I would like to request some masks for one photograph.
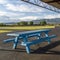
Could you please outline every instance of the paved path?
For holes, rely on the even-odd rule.
[[[53,39],[53,42],[52,40],[51,44],[48,45],[47,42],[44,42],[39,45],[34,45],[31,47],[32,51],[32,53],[31,54],[27,54],[24,47],[18,45],[17,49],[15,50],[12,49],[12,43],[8,43],[6,44],[2,43],[4,39],[11,38],[6,36],[7,33],[0,34],[0,60],[60,60],[60,27],[56,27],[54,30],[53,28],[50,34],[55,34],[59,37]],[[34,49],[33,50],[33,48],[34,48]]]

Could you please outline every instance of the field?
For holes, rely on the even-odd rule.
[[[16,30],[36,30],[41,29],[45,29],[50,28],[48,29],[53,28],[55,28],[55,26],[16,26],[14,27],[0,27],[0,33],[9,32]]]

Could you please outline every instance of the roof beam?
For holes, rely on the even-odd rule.
[[[20,0],[33,5],[35,5],[55,12],[60,13],[60,10],[52,6],[48,5],[47,3],[45,3],[39,0],[33,0],[33,1],[32,0]],[[56,1],[56,0],[55,0]],[[58,0],[57,1],[58,1]]]
[[[45,3],[52,3],[56,2],[59,3],[60,1],[60,0],[52,0],[54,1],[49,1]]]

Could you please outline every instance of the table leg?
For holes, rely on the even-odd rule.
[[[29,55],[30,52],[30,47],[28,46],[26,46],[26,50]]]
[[[23,38],[25,45],[28,41],[28,37],[25,35]],[[30,46],[28,45],[26,45],[26,51],[29,55],[30,51]]]
[[[44,35],[47,37],[49,37],[48,32]],[[50,39],[47,40],[48,42],[49,45],[51,41]]]
[[[16,37],[14,41],[13,48],[14,49],[16,49],[18,42],[18,37]]]

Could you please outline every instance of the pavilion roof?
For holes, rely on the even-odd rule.
[[[44,2],[57,8],[60,9],[60,0],[40,0]]]

